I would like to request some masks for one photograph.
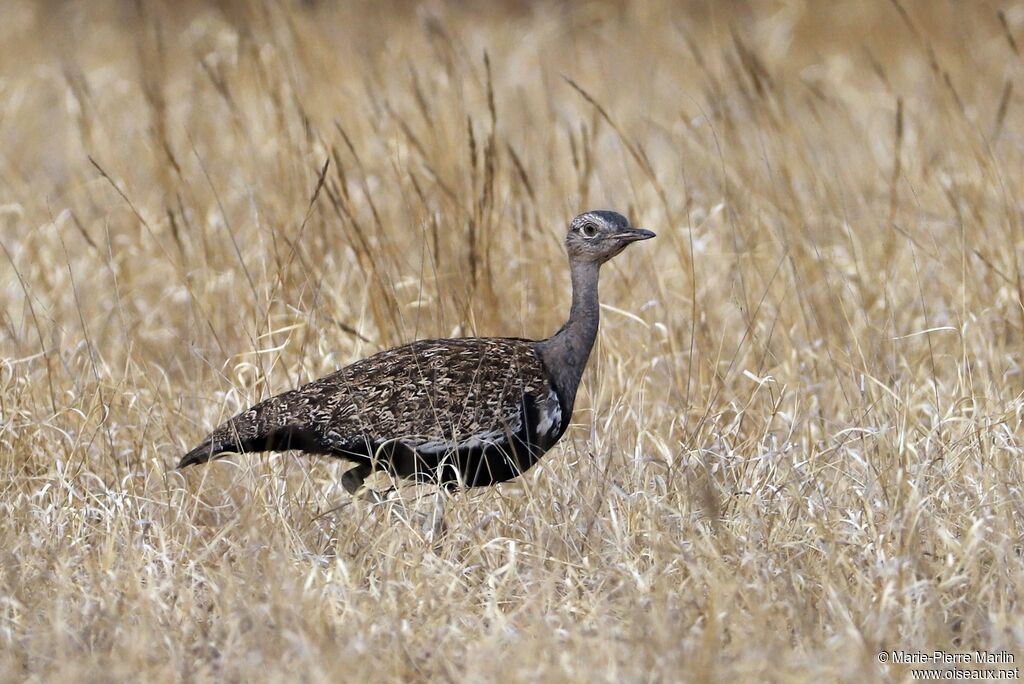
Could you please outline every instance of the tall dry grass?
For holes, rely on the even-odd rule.
[[[206,680],[899,681],[908,670],[876,663],[877,650],[1023,651],[1021,528],[1024,120],[1024,4],[931,2],[559,4],[142,3],[3,3],[0,18],[0,663],[3,680]],[[350,500],[339,487],[341,464],[286,455],[238,457],[181,475],[169,469],[211,426],[253,401],[412,338],[472,334],[546,336],[566,315],[568,278],[560,239],[571,214],[595,207],[616,208],[660,234],[604,269],[602,330],[571,429],[558,447],[520,481],[451,498],[442,534]]]

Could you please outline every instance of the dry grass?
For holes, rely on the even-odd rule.
[[[66,680],[402,680],[755,681],[902,680],[908,671],[875,663],[878,649],[1019,649],[1024,638],[1021,479],[1024,186],[1024,7],[976,3],[846,0],[834,3],[583,5],[541,3],[309,6],[279,2],[204,5],[4,3],[0,28],[0,664],[3,679]],[[182,475],[169,469],[212,425],[255,400],[397,343],[436,335],[548,335],[569,306],[561,232],[577,210],[616,207],[660,235],[616,260],[603,274],[603,327],[571,429],[561,444],[521,481],[452,498],[441,537],[349,500],[339,485],[342,465],[284,455],[232,459]]]

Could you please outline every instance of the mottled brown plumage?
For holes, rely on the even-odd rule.
[[[340,451],[362,448],[360,443],[366,435],[375,441],[397,438],[407,442],[440,441],[457,442],[495,428],[494,419],[511,426],[520,420],[514,409],[521,395],[540,392],[547,384],[545,374],[530,340],[480,338],[418,341],[408,345],[378,353],[323,378],[260,403],[219,428],[212,437],[221,441],[255,438],[281,424],[309,425],[324,448]]]
[[[573,304],[568,323],[552,337],[539,342],[515,338],[477,338],[426,340],[384,351],[299,388],[264,400],[221,425],[181,460],[178,468],[207,461],[224,453],[293,449],[344,458],[357,464],[343,479],[346,489],[355,492],[369,473],[380,468],[396,476],[446,484],[485,485],[512,479],[526,470],[563,435],[571,416],[577,388],[598,329],[597,283],[599,266],[633,241],[653,237],[653,233],[632,228],[624,218],[611,212],[589,212],[573,219],[567,239],[573,283]]]
[[[395,462],[392,469],[400,476],[436,479],[436,469],[448,451],[513,441],[524,425],[523,398],[528,396],[535,407],[543,411],[552,398],[545,371],[530,340],[503,338],[469,338],[420,341],[376,354],[297,389],[267,399],[219,426],[201,446],[183,459],[181,467],[206,460],[209,452],[228,452],[240,445],[243,450],[286,450],[292,448],[314,453],[340,455],[363,464],[377,459],[397,461],[398,446],[421,452],[418,464]],[[441,473],[441,482],[456,481],[458,472]]]

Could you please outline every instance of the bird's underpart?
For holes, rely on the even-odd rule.
[[[424,340],[381,352],[303,386],[269,398],[223,423],[179,461],[179,469],[230,453],[293,450],[342,458],[356,465],[342,476],[342,486],[353,496],[364,490],[364,481],[377,470],[399,477],[451,487],[472,487],[496,484],[521,475],[560,439],[570,421],[579,384],[597,334],[599,322],[598,278],[601,265],[624,250],[630,243],[655,237],[653,232],[632,227],[624,216],[610,211],[590,211],[572,219],[566,238],[572,285],[572,303],[568,320],[553,336],[539,341],[517,338],[471,338]]]

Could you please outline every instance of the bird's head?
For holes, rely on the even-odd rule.
[[[570,259],[574,261],[591,262],[600,265],[622,252],[630,243],[655,237],[655,233],[647,230],[632,227],[627,219],[620,214],[610,211],[598,210],[583,213],[575,217],[570,223],[566,239],[566,246]]]

